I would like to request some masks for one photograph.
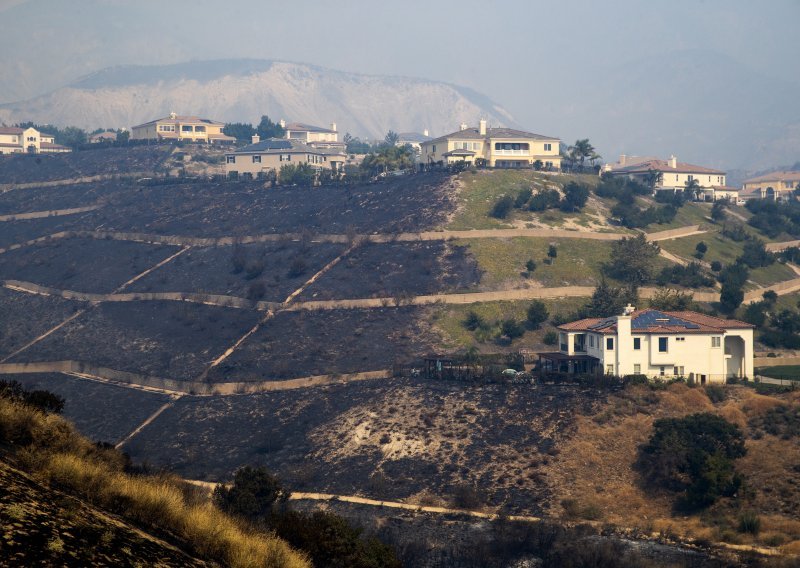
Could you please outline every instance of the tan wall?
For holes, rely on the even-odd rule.
[[[145,125],[131,128],[131,132],[130,139],[135,140],[142,140],[146,139],[150,140],[154,140],[158,138],[156,126],[155,123],[151,125]]]
[[[660,187],[667,188],[684,188],[691,176],[698,181],[701,187],[709,188],[713,186],[725,185],[726,182],[725,175],[689,173],[684,173],[664,172],[662,181]]]
[[[560,149],[560,142],[556,140],[510,139],[505,138],[475,139],[462,139],[456,134],[450,138],[435,143],[429,142],[422,143],[420,157],[421,163],[437,162],[445,159],[442,154],[457,149],[463,149],[466,142],[466,149],[476,153],[472,160],[482,158],[487,160],[487,166],[496,167],[498,160],[522,161],[530,165],[540,159],[544,164],[551,163],[553,167],[560,168],[561,164]],[[511,152],[507,154],[494,150],[494,143],[529,143],[528,151]],[[449,162],[459,161],[459,158],[449,158]],[[551,144],[550,150],[545,150],[545,144]]]
[[[279,171],[283,165],[294,165],[307,163],[322,168],[342,168],[346,156],[326,156],[324,160],[322,155],[302,153],[296,153],[282,154],[291,156],[290,160],[280,160],[281,154],[265,153],[261,154],[226,154],[225,174],[235,171],[239,173],[251,173],[255,177],[258,173],[272,170]],[[235,163],[228,163],[228,156],[235,156]],[[253,156],[260,156],[260,162],[253,162]]]

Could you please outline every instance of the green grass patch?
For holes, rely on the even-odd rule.
[[[755,371],[757,374],[773,378],[800,381],[800,365],[780,365],[782,366],[762,367],[756,368]]]
[[[663,249],[691,261],[694,259],[693,255],[699,242],[703,242],[707,245],[708,249],[703,258],[705,262],[719,261],[724,265],[732,264],[741,254],[743,249],[743,243],[739,243],[726,238],[714,229],[707,233],[663,241],[658,243]]]
[[[643,231],[650,233],[679,228],[688,226],[709,224],[711,222],[706,218],[710,216],[711,204],[689,202],[683,205],[678,211],[675,217],[670,223],[649,225]],[[650,199],[639,198],[639,205],[643,207],[647,207],[651,205],[658,207],[665,206]]]
[[[539,330],[526,330],[524,335],[516,340],[510,345],[500,345],[494,340],[499,331],[499,322],[511,318],[521,321],[526,320],[526,311],[532,301],[501,301],[499,302],[485,302],[466,305],[446,305],[438,306],[433,315],[434,324],[443,332],[443,348],[450,350],[465,348],[475,345],[485,352],[500,351],[538,345],[542,344],[543,335],[554,328],[548,324],[543,324]],[[542,299],[546,305],[551,318],[556,314],[569,317],[587,302],[587,298]],[[487,330],[471,331],[464,328],[464,321],[472,310],[490,325]]]
[[[776,262],[769,266],[750,270],[750,280],[762,286],[769,286],[784,281],[793,279],[798,277],[796,273],[789,267],[780,263]]]
[[[515,210],[504,220],[492,218],[489,213],[497,200],[506,195],[514,197],[524,188],[531,188],[535,191],[545,188],[558,189],[570,181],[577,181],[595,187],[598,182],[598,177],[589,175],[551,175],[528,170],[483,170],[473,173],[469,172],[461,173],[458,179],[463,186],[459,196],[459,210],[446,228],[452,230],[507,228],[515,221],[542,223],[555,227],[561,227],[568,221],[587,228],[602,222],[597,209],[603,207],[610,208],[614,203],[594,197],[595,202],[590,201],[582,212],[577,213],[564,213],[555,209],[539,213]],[[602,230],[618,230],[611,227]]]
[[[494,290],[512,287],[518,288],[527,283],[539,282],[543,287],[580,286],[595,285],[599,279],[602,264],[608,261],[612,242],[586,239],[553,239],[519,237],[508,239],[464,239],[456,241],[456,244],[469,247],[483,273],[480,286],[485,290]],[[556,245],[558,255],[552,264],[545,264],[548,248],[551,243]],[[524,276],[526,262],[532,258],[538,265],[529,278]]]

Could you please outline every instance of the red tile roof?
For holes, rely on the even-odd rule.
[[[736,320],[719,318],[691,311],[672,312],[648,309],[632,312],[632,332],[637,334],[658,333],[668,334],[675,333],[685,334],[690,333],[720,333],[730,329],[751,329],[756,327],[748,323]],[[563,324],[557,328],[564,331],[589,331],[602,334],[617,334],[616,317],[608,318],[587,318]],[[689,326],[672,321],[661,324],[653,322],[635,329],[635,321],[640,317],[649,313],[662,314],[671,318],[675,318],[696,326]]]
[[[651,170],[663,172],[682,173],[692,173],[716,175],[725,175],[725,172],[718,170],[682,162],[676,162],[676,168],[671,167],[668,160],[652,159],[636,163],[633,165],[613,169],[612,173],[646,173]]]
[[[747,184],[750,183],[769,182],[778,181],[787,181],[800,182],[800,171],[778,171],[745,180],[743,183]]]
[[[16,127],[0,127],[0,134],[5,134],[18,135],[23,133],[24,129]]]

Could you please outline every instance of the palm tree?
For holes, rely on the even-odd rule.
[[[589,154],[589,159],[593,168],[595,167],[597,161],[602,160],[602,156],[600,155],[593,149],[590,155]]]
[[[651,190],[651,191],[655,192],[656,187],[663,181],[663,172],[650,168],[647,173],[644,177],[645,182]]]
[[[585,159],[590,156],[595,152],[595,148],[591,144],[588,139],[578,139],[574,145],[569,147],[568,150],[572,159],[580,162],[581,171],[583,171]]]

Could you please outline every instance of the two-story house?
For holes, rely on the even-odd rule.
[[[768,174],[748,179],[743,182],[742,197],[746,199],[751,198],[770,199],[778,201],[785,199],[791,195],[796,189],[800,188],[800,171],[777,171]]]
[[[39,132],[37,129],[30,127],[26,128],[14,127],[0,127],[0,154],[13,154],[28,153],[32,154],[47,153],[60,153],[71,152],[70,148],[62,145],[56,144],[53,135]]]
[[[616,176],[625,176],[645,184],[653,183],[651,176],[657,175],[654,185],[654,191],[669,191],[673,192],[685,190],[689,183],[696,181],[700,193],[706,200],[729,199],[735,201],[738,195],[738,188],[726,186],[726,172],[701,166],[678,161],[674,155],[667,160],[663,160],[651,157],[643,158],[621,155],[618,162],[604,165],[601,171]]]
[[[620,376],[641,374],[651,378],[690,377],[701,384],[725,382],[728,377],[753,377],[753,343],[754,325],[739,321],[723,319],[690,311],[668,312],[651,309],[637,310],[629,305],[622,315],[605,318],[587,318],[558,326],[559,336],[559,352],[539,354],[542,369],[570,373],[604,374]]]
[[[331,123],[330,128],[326,128],[297,122],[287,123],[283,120],[279,120],[279,125],[285,129],[285,138],[311,147],[320,149],[324,148],[338,150],[342,152],[346,152],[346,145],[344,141],[339,141],[338,136],[337,126],[335,122]]]
[[[449,164],[463,161],[470,164],[476,164],[478,160],[485,161],[486,166],[494,168],[529,168],[538,162],[545,170],[559,170],[561,165],[560,148],[560,139],[508,128],[488,128],[485,120],[480,120],[478,128],[472,128],[463,123],[458,131],[421,143],[421,163],[432,164],[438,163]]]
[[[222,131],[225,125],[224,123],[195,116],[180,116],[173,112],[167,117],[161,118],[132,127],[130,136],[130,140],[178,141],[210,143],[234,143],[236,138],[225,135]]]
[[[261,140],[255,134],[251,144],[225,154],[225,167],[226,175],[235,174],[250,174],[255,178],[260,174],[272,171],[279,172],[283,165],[309,164],[318,169],[328,168],[334,171],[339,171],[343,169],[346,158],[345,152],[334,148],[321,148],[313,147],[294,139],[276,138]]]

